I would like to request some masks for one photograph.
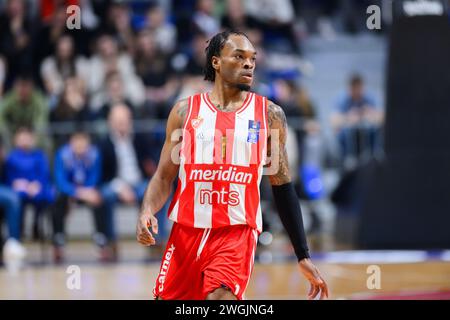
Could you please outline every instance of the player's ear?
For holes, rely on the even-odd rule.
[[[220,58],[216,56],[213,56],[211,62],[212,66],[216,71],[219,70]]]

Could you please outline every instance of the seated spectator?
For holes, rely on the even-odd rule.
[[[97,120],[106,120],[111,109],[114,104],[122,103],[128,106],[131,112],[135,115],[137,111],[135,107],[132,103],[130,99],[126,95],[125,89],[125,85],[122,78],[120,73],[116,71],[111,71],[106,75],[105,82],[105,89],[101,97],[102,102],[102,106],[95,112],[91,112],[92,119]]]
[[[137,40],[137,44],[135,60],[136,71],[144,83],[146,90],[146,104],[143,112],[143,116],[154,118],[166,119],[174,102],[173,100],[179,85],[179,81],[174,75],[174,71],[171,67],[168,57],[157,48],[155,40],[155,36],[151,31],[144,29],[139,34]]]
[[[112,108],[108,118],[109,130],[109,135],[100,143],[102,155],[104,159],[102,167],[102,186],[101,191],[104,203],[108,225],[107,228],[107,237],[111,244],[111,247],[117,252],[116,242],[117,238],[114,220],[114,208],[117,202],[121,202],[130,205],[138,206],[142,200],[149,180],[156,170],[156,165],[160,150],[160,146],[143,134],[132,133],[133,124],[131,114],[128,107],[122,104],[118,104]],[[161,232],[160,237],[164,235],[164,219],[160,219],[163,224],[160,228]]]
[[[128,53],[120,53],[117,42],[111,35],[103,34],[97,39],[97,52],[91,57],[89,65],[89,70],[88,93],[92,96],[89,104],[93,112],[97,112],[105,103],[104,98],[106,95],[106,89],[104,85],[107,75],[114,71],[119,73],[124,85],[124,96],[131,101],[136,108],[139,108],[143,103],[145,99],[145,89],[141,80],[136,74],[132,59]]]
[[[246,14],[254,19],[253,22],[256,22],[259,29],[263,31],[266,46],[272,50],[278,51],[293,52],[300,54],[300,44],[294,29],[295,13],[292,1],[286,0],[265,0],[262,6],[260,0],[248,0],[244,2]]]
[[[100,250],[100,257],[101,261],[107,261],[109,258],[109,252],[105,246],[106,243],[104,233],[104,220],[101,209],[102,199],[97,187],[100,180],[101,168],[101,157],[97,148],[91,144],[89,135],[83,132],[77,131],[71,135],[70,142],[58,149],[55,157],[54,172],[56,185],[59,193],[52,211],[53,231],[54,261],[57,263],[64,261],[64,246],[66,242],[65,231],[65,219],[67,215],[71,204],[76,203],[82,203],[89,207],[93,210],[96,232],[94,235],[94,240]]]
[[[38,233],[38,218],[54,199],[54,192],[50,180],[50,174],[48,161],[44,152],[36,147],[36,137],[33,131],[26,127],[22,127],[17,130],[14,136],[14,147],[6,158],[5,165],[5,178],[6,184],[16,192],[20,196],[22,204],[21,220],[21,225],[23,230],[23,214],[25,209],[25,205],[31,205],[35,210],[33,230],[33,238],[38,239],[40,235]]]
[[[85,121],[89,121],[93,118],[88,107],[85,89],[79,78],[72,77],[66,79],[64,88],[62,93],[58,100],[56,107],[50,112],[50,123],[53,125],[57,125],[63,123],[62,132],[57,131],[53,133],[54,143],[56,148],[67,142],[70,130],[69,125],[76,126]],[[53,130],[59,130],[60,127],[54,127]],[[66,123],[68,122],[73,122],[70,124]]]
[[[58,38],[56,45],[56,51],[54,55],[48,57],[42,62],[40,71],[47,94],[51,96],[58,96],[63,92],[65,79],[76,77],[81,81],[84,86],[87,80],[87,61],[81,57],[76,55],[74,47],[74,40],[70,35],[66,34]]]
[[[365,92],[363,78],[359,75],[353,75],[349,82],[349,89],[347,93],[342,96],[337,105],[331,118],[331,123],[333,128],[337,134],[342,153],[344,165],[354,166],[356,160],[360,155],[369,156],[374,155],[379,149],[381,130],[380,128],[383,122],[384,114],[380,107],[376,105],[375,101],[370,95]]]
[[[17,262],[19,267],[23,262],[26,255],[26,249],[21,243],[21,201],[19,195],[15,192],[9,186],[5,184],[4,177],[5,172],[4,167],[4,148],[1,138],[0,141],[0,218],[2,215],[6,223],[8,234],[7,239],[3,246],[2,250],[3,261],[8,269],[10,265]],[[0,224],[0,230],[2,229]],[[3,238],[0,241],[3,242]]]
[[[112,1],[107,9],[105,22],[101,29],[106,32],[112,35],[118,43],[120,50],[123,50],[132,55],[134,51],[134,38],[135,34],[131,24],[131,18],[130,5],[126,3],[119,1]]]
[[[208,39],[206,35],[202,33],[196,33],[193,37],[191,44],[191,51],[188,58],[187,63],[183,71],[184,74],[182,80],[182,84],[181,89],[177,96],[176,100],[187,98],[189,96],[195,94],[199,92],[206,92],[211,86],[210,82],[204,81],[203,67],[204,68],[206,61],[206,57],[204,53],[206,48]]]
[[[95,4],[103,5],[109,3],[109,1],[72,0],[71,0],[39,0],[37,6],[37,11],[40,12],[40,19],[42,23],[37,40],[39,47],[37,51],[40,61],[55,52],[56,42],[60,36],[66,33],[70,33],[74,38],[76,44],[76,48],[78,53],[86,56],[90,54],[91,37],[94,35],[96,29],[100,22],[94,11]],[[69,16],[67,10],[70,5],[77,5],[80,9],[80,29],[68,29],[67,24]]]
[[[7,66],[5,78],[4,89],[6,91],[10,89],[16,77],[21,70],[27,69],[31,70],[33,67],[33,39],[35,26],[31,18],[27,15],[26,4],[24,0],[7,0],[5,10],[0,11],[0,53],[4,58]]]
[[[146,17],[146,24],[145,28],[151,32],[154,36],[154,39],[157,49],[161,52],[165,54],[170,54],[174,52],[176,46],[177,40],[177,31],[174,25],[169,22],[163,8],[158,5],[153,5],[148,11]]]
[[[218,19],[214,16],[214,12],[215,0],[196,0],[196,6],[195,10],[192,15],[193,29],[194,32],[200,32],[204,33],[209,37],[213,36],[220,31],[220,23]]]
[[[242,1],[238,0],[226,0],[226,12],[223,16],[221,21],[221,25],[223,28],[242,31],[246,30],[249,28],[256,28],[258,25],[257,21],[250,16],[246,14],[244,5],[243,5]]]
[[[67,18],[68,16],[66,12],[67,8],[63,3],[58,3],[55,7],[50,17],[44,21],[42,23],[35,38],[36,48],[34,52],[35,57],[35,61],[39,67],[45,58],[54,54],[57,50],[57,44],[59,39],[65,34],[69,33],[76,37],[77,33],[67,28]]]
[[[21,127],[25,127],[32,128],[38,134],[39,140],[39,144],[42,146],[47,146],[43,132],[46,129],[48,121],[48,109],[45,98],[39,90],[35,89],[33,80],[29,74],[23,74],[18,76],[15,82],[14,89],[6,94],[0,106],[0,130],[4,130],[4,134],[8,135],[16,131]]]

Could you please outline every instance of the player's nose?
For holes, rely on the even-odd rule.
[[[244,69],[250,69],[250,70],[254,68],[254,62],[250,59],[246,59],[244,62]]]

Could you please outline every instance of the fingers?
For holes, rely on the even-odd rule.
[[[328,293],[326,289],[323,288],[321,289],[320,300],[323,300],[328,297]]]
[[[311,280],[311,286],[308,295],[308,299],[311,300],[316,298],[320,291],[320,295],[319,299],[322,300],[326,298],[328,298],[328,288],[326,283],[320,276]]]
[[[148,216],[142,216],[139,221],[139,226],[138,226],[141,233],[151,236],[152,236],[150,230],[149,231],[149,227],[151,224],[150,219],[152,218]]]
[[[140,243],[146,246],[154,245],[156,242],[154,238],[150,235],[151,236],[141,235],[143,234],[139,235],[138,235],[137,239],[139,243]]]
[[[158,222],[155,216],[151,216],[150,221],[152,229],[152,231],[156,234],[158,234]]]
[[[152,226],[152,231],[154,231],[155,230],[154,226],[156,225],[156,232],[157,230],[157,219],[151,216],[142,216],[139,220],[137,228],[137,241],[142,244],[147,246],[152,245],[153,245],[157,242],[150,231],[148,226]]]
[[[314,287],[313,283],[312,285],[311,283],[310,288],[308,294],[308,298],[312,295]]]
[[[328,298],[329,294],[328,287],[326,283],[322,278],[321,281],[322,279],[321,294],[320,299],[322,300],[326,298],[324,297]]]
[[[311,288],[310,293],[311,291],[313,292],[309,294],[308,297],[309,300],[313,300],[317,295],[320,291],[320,287],[319,286],[315,284],[311,284]]]
[[[138,242],[144,245],[154,245],[156,242],[155,238],[153,236],[148,230],[145,226],[142,230],[142,227],[138,232],[137,238]],[[143,230],[144,229],[146,230]]]

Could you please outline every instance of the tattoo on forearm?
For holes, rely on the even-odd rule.
[[[271,102],[268,107],[268,123],[270,129],[278,130],[278,141],[272,141],[271,142],[271,137],[269,137],[267,150],[268,157],[271,157],[273,151],[279,153],[278,161],[279,161],[277,173],[269,176],[269,180],[272,185],[281,185],[287,183],[291,181],[289,171],[289,167],[286,149],[287,127],[287,122],[285,114],[281,107]],[[272,150],[272,142],[274,143],[274,148],[277,150]]]

